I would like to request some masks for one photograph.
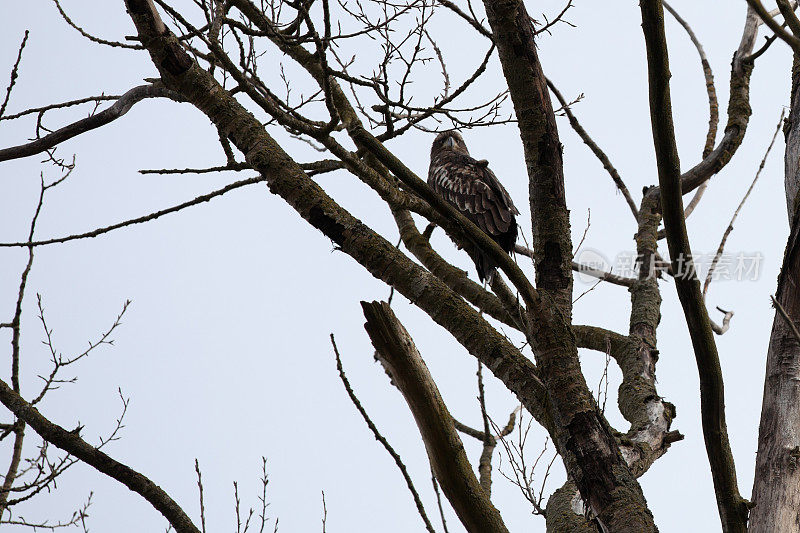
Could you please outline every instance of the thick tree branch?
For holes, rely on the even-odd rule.
[[[410,252],[430,271],[457,293],[484,312],[506,324],[517,329],[524,330],[519,323],[519,317],[505,307],[497,297],[487,291],[480,285],[469,279],[466,272],[452,265],[446,261],[432,248],[428,239],[419,232],[409,211],[405,210],[392,210],[403,243]]]
[[[621,414],[632,424],[623,441],[622,452],[634,474],[639,476],[670,448],[671,443],[683,437],[676,432],[670,432],[671,424],[676,415],[675,407],[660,396],[656,388],[656,364],[658,356],[656,332],[661,316],[661,296],[656,273],[657,243],[657,229],[661,220],[657,200],[646,194],[639,210],[639,226],[635,237],[639,267],[639,277],[631,289],[631,308],[628,346],[615,357],[623,374],[623,379],[619,389],[618,402]],[[614,355],[609,342],[609,351]]]
[[[484,4],[516,115],[528,173],[532,231],[532,246],[536,271],[536,288],[550,296],[568,321],[571,316],[572,302],[572,248],[569,215],[566,205],[561,147],[556,123],[547,85],[534,40],[535,32],[531,19],[521,2],[513,0],[484,0]]]
[[[714,150],[709,153],[702,161],[681,175],[682,194],[688,194],[719,172],[731,159],[743,141],[751,113],[749,89],[754,60],[751,56],[756,39],[760,22],[758,17],[752,9],[748,9],[739,46],[734,54],[731,68],[729,98],[727,113],[728,118],[722,139]]]
[[[538,56],[531,19],[521,0],[483,0],[517,117],[528,171],[533,231],[533,248],[536,255],[537,291],[552,298],[552,304],[566,323],[570,322],[572,303],[572,250],[568,211],[566,205],[560,144],[546,82]],[[582,375],[571,330],[544,329],[532,312],[530,318],[532,337],[541,336],[533,347],[539,369],[548,391],[559,424],[554,440],[569,473],[600,523],[610,531],[655,531],[655,526],[639,486],[624,461],[607,423],[598,409]]]
[[[777,0],[778,9],[784,18],[785,23],[790,29],[793,35],[796,37],[800,36],[800,20],[794,12],[796,6],[792,6],[788,0]]]
[[[465,528],[471,533],[508,533],[499,513],[478,481],[470,464],[449,412],[423,360],[408,333],[385,302],[361,302],[366,320],[365,328],[376,350],[378,359],[404,397],[415,419],[427,451],[436,478]]]
[[[426,184],[388,150],[381,141],[366,130],[349,100],[336,81],[328,74],[325,66],[319,58],[298,44],[294,44],[275,28],[259,9],[249,0],[231,0],[231,4],[241,11],[243,15],[260,29],[282,51],[291,57],[313,77],[319,85],[327,88],[343,125],[360,151],[372,156],[374,165],[391,171],[409,189],[433,207],[433,212],[408,205],[413,210],[422,212],[460,242],[467,237],[477,244],[486,252],[492,254],[495,261],[506,274],[528,304],[539,298],[526,277],[514,262],[495,242],[452,206],[433,192]],[[360,177],[376,173],[376,169],[364,168],[364,162],[356,161],[333,143],[323,140],[326,147],[343,160],[350,170]],[[368,178],[368,184],[395,207],[406,207],[391,199],[383,189],[379,178]]]
[[[778,37],[789,45],[796,53],[800,54],[800,39],[796,36],[784,29],[765,8],[760,0],[746,0],[748,4],[758,15],[764,24],[766,24]],[[783,13],[784,9],[779,0],[779,8]]]
[[[800,166],[797,161],[800,150],[800,56],[795,55],[792,67],[791,109],[785,128],[786,139],[784,176],[785,192],[790,231],[773,301],[776,309],[768,347],[752,499],[754,506],[750,515],[750,533],[770,533],[774,531],[792,530],[797,522],[797,510],[800,506],[800,492],[796,489],[800,483],[800,471],[797,466],[800,455],[800,436],[797,431],[797,422],[800,417],[800,345],[796,333],[800,319],[800,217],[797,210],[800,200]]]
[[[611,353],[612,357],[616,357],[630,345],[630,339],[626,336],[619,333],[595,326],[583,325],[574,325],[573,329],[578,347],[600,352],[605,353]]]
[[[746,531],[747,505],[738,492],[735,468],[728,438],[725,420],[723,380],[713,332],[703,300],[699,280],[694,276],[677,276],[674,281],[684,311],[696,357],[701,386],[701,412],[706,446],[723,530],[727,533]],[[679,258],[693,273],[690,247],[683,213],[680,168],[673,124],[669,84],[670,75],[662,6],[660,0],[643,0],[640,4],[647,54],[651,120],[659,177],[661,205],[673,267],[677,269]]]

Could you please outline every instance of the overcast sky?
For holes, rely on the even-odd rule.
[[[80,380],[49,394],[40,412],[67,428],[84,425],[83,435],[93,442],[111,431],[121,410],[118,388],[130,402],[121,438],[106,450],[164,488],[199,523],[194,458],[202,465],[209,532],[235,528],[233,482],[238,481],[243,507],[257,506],[262,455],[269,461],[268,516],[280,519],[280,531],[320,531],[324,490],[330,531],[422,531],[422,522],[392,460],[370,434],[339,383],[328,335],[334,332],[349,378],[367,411],[406,462],[431,516],[437,515],[426,456],[409,410],[374,359],[358,301],[387,298],[389,291],[263,186],[252,186],[175,215],[93,239],[38,248],[23,313],[23,392],[28,398],[38,389],[37,375],[50,370],[34,294],[41,294],[57,348],[66,355],[78,353],[110,326],[127,298],[133,301],[110,347],[102,347],[70,373]],[[121,120],[63,144],[57,152],[64,158],[76,154],[77,168],[66,182],[48,194],[37,230],[38,237],[55,237],[90,230],[176,204],[248,175],[140,175],[138,169],[223,164],[224,156],[206,117],[187,104],[152,100],[139,103]],[[577,1],[567,18],[575,27],[561,25],[538,42],[544,70],[569,100],[585,95],[573,111],[613,160],[638,202],[642,187],[657,182],[648,114],[644,47],[637,3]],[[782,173],[781,138],[727,244],[733,270],[738,257],[762,257],[756,279],[714,282],[708,304],[735,310],[731,331],[717,339],[725,377],[729,432],[743,495],[751,490],[767,343],[773,313],[769,305],[788,232]],[[31,32],[8,112],[98,94],[120,94],[157,73],[146,53],[91,44],[64,23],[52,1],[11,2],[0,21],[0,80],[7,79],[25,29]],[[678,408],[673,427],[686,435],[639,480],[661,531],[716,531],[719,523],[700,425],[698,378],[692,350],[672,282],[663,281],[663,317],[659,330],[658,391]],[[734,210],[751,181],[790,91],[790,54],[777,42],[756,64],[751,93],[754,114],[744,144],[728,167],[714,179],[689,225],[694,252],[712,255]],[[564,119],[559,119],[574,243],[582,237],[590,208],[591,221],[584,247],[613,263],[633,253],[636,225],[612,182]],[[67,517],[93,491],[89,527],[94,531],[160,531],[166,521],[138,496],[87,467],[77,466],[59,482],[57,491],[37,497],[21,512],[28,520]],[[414,338],[455,417],[479,426],[474,359],[423,313],[396,294],[393,307]],[[687,168],[699,160],[706,132],[707,104],[699,61],[686,34],[668,18],[673,101],[682,165]],[[694,26],[713,66],[723,114],[727,101],[730,59],[742,35],[745,1],[675,0],[672,5]],[[59,175],[34,157],[0,164],[0,242],[23,241],[37,199],[40,172],[50,181]],[[523,234],[530,235],[527,184],[519,136],[514,125],[471,130],[463,134],[475,157],[487,159],[522,211]],[[347,209],[393,241],[398,237],[389,213],[376,196],[351,175],[341,172],[320,176],[318,182]],[[576,304],[575,322],[628,331],[629,295],[623,287],[600,285]],[[453,77],[464,76],[484,56],[486,43],[461,22],[443,14],[434,20]],[[73,20],[100,37],[117,40],[135,32],[121,0],[109,2],[62,1]],[[495,472],[494,499],[511,531],[544,531],[544,519],[534,516],[519,491]],[[26,252],[0,249],[0,323],[10,320]],[[426,174],[431,135],[415,131],[389,144],[419,176]],[[498,381],[489,376],[486,391],[492,418],[504,421],[517,402]],[[21,144],[34,134],[34,120],[0,122],[0,147]],[[628,430],[615,405],[620,376],[612,363],[607,414],[617,429]],[[472,99],[501,89],[503,82],[496,58]],[[474,276],[472,264],[438,231],[433,244]],[[419,71],[416,91],[430,94],[441,86],[437,65]],[[582,357],[590,387],[597,387],[604,356],[586,351]],[[272,129],[297,161],[310,161],[320,154]],[[91,112],[91,106],[47,115],[46,124],[53,129]],[[273,82],[281,55],[267,45],[261,74]],[[558,13],[562,2],[527,2],[531,15]],[[529,434],[530,459],[540,452],[546,435],[537,427]],[[547,494],[563,484],[563,469],[557,461],[547,485]],[[379,43],[365,40],[356,51],[365,59]],[[468,453],[477,460],[479,447],[465,436]],[[40,442],[30,429],[26,440],[29,451]],[[450,532],[460,528],[448,510]],[[591,286],[576,281],[576,296]],[[304,78],[295,90],[311,90]],[[9,457],[7,440],[0,457]]]

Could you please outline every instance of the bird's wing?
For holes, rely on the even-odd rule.
[[[515,224],[514,217],[518,212],[508,194],[484,160],[478,161],[467,155],[455,153],[441,154],[433,159],[429,170],[428,183],[436,192],[461,211],[485,232],[491,235],[500,235],[506,233]]]

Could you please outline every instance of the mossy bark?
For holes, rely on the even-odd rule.
[[[531,214],[533,256],[535,264],[537,289],[550,297],[567,318],[571,317],[573,280],[571,268],[572,249],[569,214],[566,203],[561,145],[546,80],[537,53],[532,22],[522,2],[514,0],[486,0],[484,3],[518,122],[527,168]]]
[[[537,291],[543,304],[535,313],[530,308],[528,337],[535,354],[538,368],[551,400],[554,423],[554,440],[568,472],[599,522],[610,531],[629,531],[644,532],[656,530],[639,485],[625,463],[607,422],[596,406],[580,368],[575,338],[571,329],[572,293],[572,250],[569,215],[566,205],[561,147],[545,77],[537,54],[532,21],[520,0],[483,0],[517,118],[528,172]]]

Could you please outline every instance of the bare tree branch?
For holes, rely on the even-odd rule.
[[[703,287],[703,297],[705,298],[712,279],[717,264],[722,256],[727,239],[733,230],[733,226],[740,212],[753,190],[755,185],[758,180],[783,124],[786,110],[782,110],[774,133],[753,179],[742,199],[734,212],[730,221],[724,232],[717,250],[708,271]]]
[[[189,207],[203,203],[236,189],[249,185],[266,181],[265,177],[260,176],[238,181],[212,192],[197,197],[189,201],[147,215],[83,233],[62,237],[36,241],[9,243],[0,243],[0,247],[35,247],[94,237],[125,227],[151,221],[171,213],[177,212]]]
[[[630,287],[635,281],[633,278],[628,278],[614,274],[610,272],[603,271],[587,265],[582,264],[578,262],[572,261],[571,264],[573,271],[586,274],[588,275],[610,283],[622,286]],[[515,245],[515,252],[531,257],[533,256],[533,251],[526,247],[521,245]]]
[[[789,45],[796,53],[800,53],[800,39],[788,32],[779,24],[775,21],[773,17],[765,8],[760,0],[746,0],[749,5],[758,15],[763,23],[767,25],[778,37]],[[785,10],[778,1],[778,5],[782,12]]]
[[[704,158],[710,154],[714,147],[717,131],[719,119],[719,112],[713,73],[709,62],[703,47],[690,25],[677,12],[668,2],[664,1],[663,6],[675,19],[684,29],[695,47],[700,58],[705,80],[707,94],[709,102],[709,125],[705,144],[703,149],[702,156]],[[687,218],[692,211],[687,205]],[[695,199],[692,200],[696,205]]]
[[[15,159],[32,156],[45,151],[67,140],[86,132],[103,126],[124,115],[136,103],[146,98],[165,97],[177,101],[184,101],[178,95],[162,86],[149,84],[136,87],[123,94],[112,106],[101,112],[80,120],[26,144],[8,148],[0,149],[0,161]]]
[[[747,505],[738,490],[734,463],[727,434],[724,405],[724,385],[714,336],[696,276],[676,276],[675,283],[689,329],[700,375],[701,411],[705,441],[724,533],[744,533],[747,528]],[[669,84],[669,64],[664,27],[663,9],[660,0],[644,0],[640,3],[647,54],[651,122],[658,168],[661,204],[673,268],[677,268],[679,257],[692,272],[692,257],[683,213],[680,168],[673,124]]]
[[[4,381],[0,381],[0,402],[4,405],[16,416],[27,424],[44,439],[78,458],[102,473],[118,481],[140,495],[165,517],[178,533],[200,533],[197,528],[174,500],[159,487],[144,475],[115,460],[82,439],[77,432],[69,431],[51,422],[28,403]]]
[[[26,30],[18,51],[18,55],[11,72],[9,85],[7,86],[5,98],[0,106],[0,119],[2,119],[4,114],[12,92],[18,76],[18,69],[21,62],[23,52],[29,36],[29,31]]]
[[[376,349],[378,357],[395,385],[402,393],[416,421],[437,479],[463,525],[471,533],[508,532],[500,515],[479,483],[467,458],[449,413],[428,370],[408,333],[385,302],[361,302],[366,320],[365,327]]]
[[[281,148],[258,121],[229,94],[219,89],[219,85],[207,72],[200,68],[178,47],[151,4],[145,0],[128,0],[127,5],[144,43],[149,41],[150,53],[156,57],[166,84],[185,95],[219,127],[246,158],[266,179],[272,192],[280,196],[313,226],[329,237],[346,253],[358,261],[374,276],[393,286],[431,316],[489,368],[520,398],[532,414],[549,426],[546,392],[538,377],[536,367],[460,298],[436,278],[411,261],[391,244],[334,202]],[[482,238],[496,244],[475,226],[467,221]],[[450,320],[454,308],[459,310],[459,321]],[[244,0],[231,0],[238,5]],[[496,253],[505,255],[498,247]]]
[[[82,36],[95,43],[117,48],[140,50],[145,48],[140,44],[131,44],[115,41],[104,40],[89,33],[75,23],[70,18],[65,12],[60,4],[59,0],[53,0],[59,12],[66,23],[79,32]]]
[[[716,138],[719,120],[719,108],[712,70],[702,45],[689,24],[664,0],[663,6],[685,30],[696,49],[701,61],[709,104],[709,123],[706,141],[702,153],[702,158],[705,159],[713,151]],[[707,188],[707,182],[704,182],[697,190],[689,203],[685,207],[685,216],[688,218],[699,203]]]
[[[40,114],[55,109],[61,109],[86,103],[93,102],[96,104],[102,101],[115,101],[120,99],[122,95],[98,95],[69,101],[56,103],[24,110],[20,112],[10,115],[0,116],[1,121],[15,120],[27,115],[36,114]]]
[[[700,162],[681,175],[682,194],[687,194],[701,185],[722,169],[731,159],[741,144],[748,125],[751,112],[749,88],[755,58],[751,56],[759,25],[759,18],[752,9],[748,9],[739,46],[735,52],[731,67],[729,99],[727,112],[728,118],[723,137],[716,147]]]
[[[562,107],[561,109],[568,119],[573,129],[581,138],[599,160],[614,182],[617,188],[622,194],[635,218],[638,217],[638,209],[627,187],[618,172],[605,153],[595,142],[581,125],[572,111],[570,105],[558,90],[551,80],[547,79],[547,84],[550,90],[556,97]]]

